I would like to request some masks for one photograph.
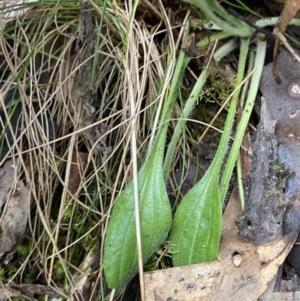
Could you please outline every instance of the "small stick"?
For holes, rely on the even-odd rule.
[[[284,7],[273,31],[273,33],[276,37],[274,48],[273,57],[273,63],[272,72],[275,79],[278,84],[280,84],[281,80],[279,76],[277,68],[277,64],[279,49],[279,42],[281,41],[282,43],[287,49],[296,59],[299,63],[300,61],[299,56],[297,55],[286,39],[283,35],[287,28],[288,28],[289,24],[296,14],[297,12],[300,8],[300,3],[299,1],[291,0],[286,0]]]
[[[300,58],[299,56],[291,46],[283,34],[279,31],[278,27],[275,27],[273,31],[273,33],[282,43],[295,59],[299,62],[300,62]]]
[[[278,27],[275,27],[273,31],[273,33],[276,37],[274,48],[273,57],[273,61],[272,72],[275,79],[278,84],[281,84],[281,80],[277,69],[277,64],[279,49],[279,42],[283,42],[282,43],[295,59],[299,62],[300,62],[300,58],[299,56],[291,46],[283,34],[280,32]]]

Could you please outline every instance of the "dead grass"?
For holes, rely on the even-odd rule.
[[[112,3],[107,3],[106,18],[102,25],[97,13],[83,15],[77,3],[49,2],[48,5],[37,5],[25,15],[15,18],[6,24],[0,40],[2,59],[1,80],[11,83],[16,82],[20,93],[23,121],[21,134],[14,141],[1,164],[8,158],[13,157],[18,168],[15,171],[15,182],[21,179],[30,187],[31,195],[30,218],[27,229],[17,248],[17,253],[9,264],[1,268],[2,283],[38,283],[51,286],[60,296],[74,300],[85,293],[83,285],[90,286],[90,299],[95,295],[104,300],[107,290],[103,281],[103,244],[108,217],[118,194],[132,178],[132,163],[130,153],[130,140],[132,133],[132,117],[129,110],[132,101],[136,105],[135,127],[138,149],[138,164],[142,164],[158,120],[161,98],[158,90],[165,75],[166,63],[171,52],[171,48],[175,48],[177,28],[174,20],[161,20],[151,27],[141,18],[137,17],[130,24],[131,12],[130,7],[122,7]],[[49,119],[57,125],[57,131],[49,140]],[[70,186],[75,179],[74,166],[79,178],[74,191],[70,192]],[[162,7],[156,8],[161,15],[167,14]],[[111,34],[111,25],[121,36]],[[83,153],[86,160],[78,159]],[[98,43],[96,50],[90,46]],[[95,70],[95,80],[90,79]],[[78,157],[74,162],[74,152]],[[2,107],[6,106],[1,98]]]

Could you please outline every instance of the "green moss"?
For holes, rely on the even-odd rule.
[[[202,122],[208,124],[210,124],[212,120],[216,115],[219,110],[221,105],[227,100],[229,96],[232,92],[234,88],[234,83],[233,78],[226,76],[225,71],[216,67],[211,67],[210,74],[207,80],[207,83],[199,96],[199,100],[192,113],[191,118]],[[214,121],[213,126],[221,130],[223,129],[225,124],[226,118],[226,111],[220,114],[216,120]],[[207,129],[207,125],[201,124],[193,124],[193,131],[199,138],[206,129]],[[210,128],[207,133],[206,139],[211,140],[212,138],[219,137],[220,133]]]

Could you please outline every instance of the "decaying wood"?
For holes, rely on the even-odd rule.
[[[90,85],[92,81],[94,50],[95,44],[94,35],[95,27],[92,16],[92,9],[88,3],[83,3],[79,20],[78,28],[79,32],[79,37],[76,44],[76,51],[78,51],[81,65],[78,75],[78,80],[76,84],[77,99],[79,100],[78,108],[80,112],[82,107],[82,115],[80,118],[80,128],[87,128],[82,133],[85,138],[93,149],[100,154],[102,158],[102,162],[105,162],[111,151],[111,147],[108,147],[106,143],[106,138],[107,126],[103,123],[97,123],[97,119],[96,109],[93,103],[96,88],[95,86],[91,87]]]
[[[300,64],[297,63],[286,50],[282,49],[279,57],[278,66],[282,76],[282,84],[278,85],[272,76],[272,66],[269,65],[264,68],[260,86],[263,96],[262,105],[261,122],[258,131],[257,138],[253,146],[253,167],[251,175],[251,186],[244,215],[239,224],[240,233],[254,241],[258,245],[264,243],[289,232],[300,229],[300,225],[296,223],[296,219],[295,215],[299,217],[297,202],[300,191],[300,142],[299,138],[300,126],[299,114],[300,110],[300,92],[298,96],[290,91],[298,88],[298,78],[300,71]],[[273,201],[268,202],[273,194]],[[288,204],[287,213],[284,212]],[[269,223],[273,218],[273,224]]]
[[[1,285],[0,290],[0,301],[4,301],[11,300],[12,297],[17,297],[21,298],[16,300],[18,300],[22,299],[23,300],[29,299],[31,300],[35,299],[36,295],[48,295],[48,297],[52,297],[52,300],[58,299],[60,297],[58,293],[53,289],[49,286],[40,285],[34,284],[20,284],[12,283],[8,285]]]
[[[300,65],[286,50],[282,49],[278,61],[278,66],[281,76],[281,85],[278,85],[272,74],[272,64],[268,65],[264,69],[260,85],[263,96],[261,118],[256,140],[253,145],[253,166],[251,174],[251,186],[244,214],[238,221],[239,232],[253,241],[258,245],[264,244],[287,233],[299,233],[300,227],[300,143],[299,137],[300,125],[299,115],[300,109],[300,98],[299,83]],[[299,274],[300,271],[300,249],[297,244],[288,255],[288,259]],[[275,282],[274,278],[270,287],[269,298],[265,297],[261,300],[273,300],[271,294]],[[282,279],[280,274],[277,279]]]
[[[238,220],[237,224],[240,234],[246,237],[252,241],[257,245],[262,245],[278,238],[282,237],[282,223],[286,207],[288,200],[284,193],[285,184],[288,174],[278,156],[277,144],[277,140],[274,133],[275,129],[276,121],[272,119],[265,100],[262,97],[261,114],[261,122],[258,129],[256,139],[252,147],[253,158],[252,169],[250,177],[250,188],[243,216]]]

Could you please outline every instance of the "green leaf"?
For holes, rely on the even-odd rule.
[[[104,268],[106,280],[110,288],[116,288],[120,289],[126,285],[138,271],[134,207],[133,186],[131,182],[118,198],[114,207],[108,226],[105,243],[104,256]],[[163,178],[162,169],[162,160],[161,156],[154,156],[156,151],[161,152],[156,144],[150,156],[140,171],[138,175],[140,202],[140,213],[143,261],[146,262],[165,240],[171,227],[171,209]]]
[[[160,127],[153,147],[148,158],[138,174],[138,184],[140,204],[140,213],[141,233],[143,260],[144,264],[153,254],[165,240],[171,227],[172,219],[171,208],[166,190],[165,183],[163,176],[163,161],[166,137],[170,117],[172,110],[172,106],[178,94],[180,85],[184,74],[185,67],[188,62],[184,50],[180,52],[173,75],[168,95],[164,103],[161,118]],[[104,251],[104,269],[105,277],[109,287],[120,289],[125,286],[138,271],[137,248],[134,207],[133,183],[131,182],[119,196],[116,201],[108,225],[105,242]],[[183,36],[184,41],[187,37],[189,32],[189,26],[186,26]],[[170,70],[172,69],[172,63],[169,64]],[[168,74],[168,68],[166,74]]]
[[[202,179],[194,187],[190,189],[181,202],[176,212],[171,230],[170,241],[174,248],[174,252],[172,258],[174,266],[180,266],[210,261],[217,259],[221,232],[222,210],[221,201],[219,193],[218,178],[214,169],[216,167],[213,163]]]
[[[236,79],[236,91],[231,100],[229,109],[224,129],[218,149],[212,164],[204,176],[187,194],[183,199],[177,209],[172,227],[170,241],[174,245],[173,264],[176,266],[186,265],[214,260],[218,257],[218,253],[222,222],[222,205],[225,194],[223,192],[227,190],[228,182],[222,191],[219,186],[219,176],[222,163],[226,150],[231,130],[233,125],[237,104],[239,97],[240,87],[244,74],[245,67],[249,42],[249,39],[243,39],[241,43],[238,71]]]

